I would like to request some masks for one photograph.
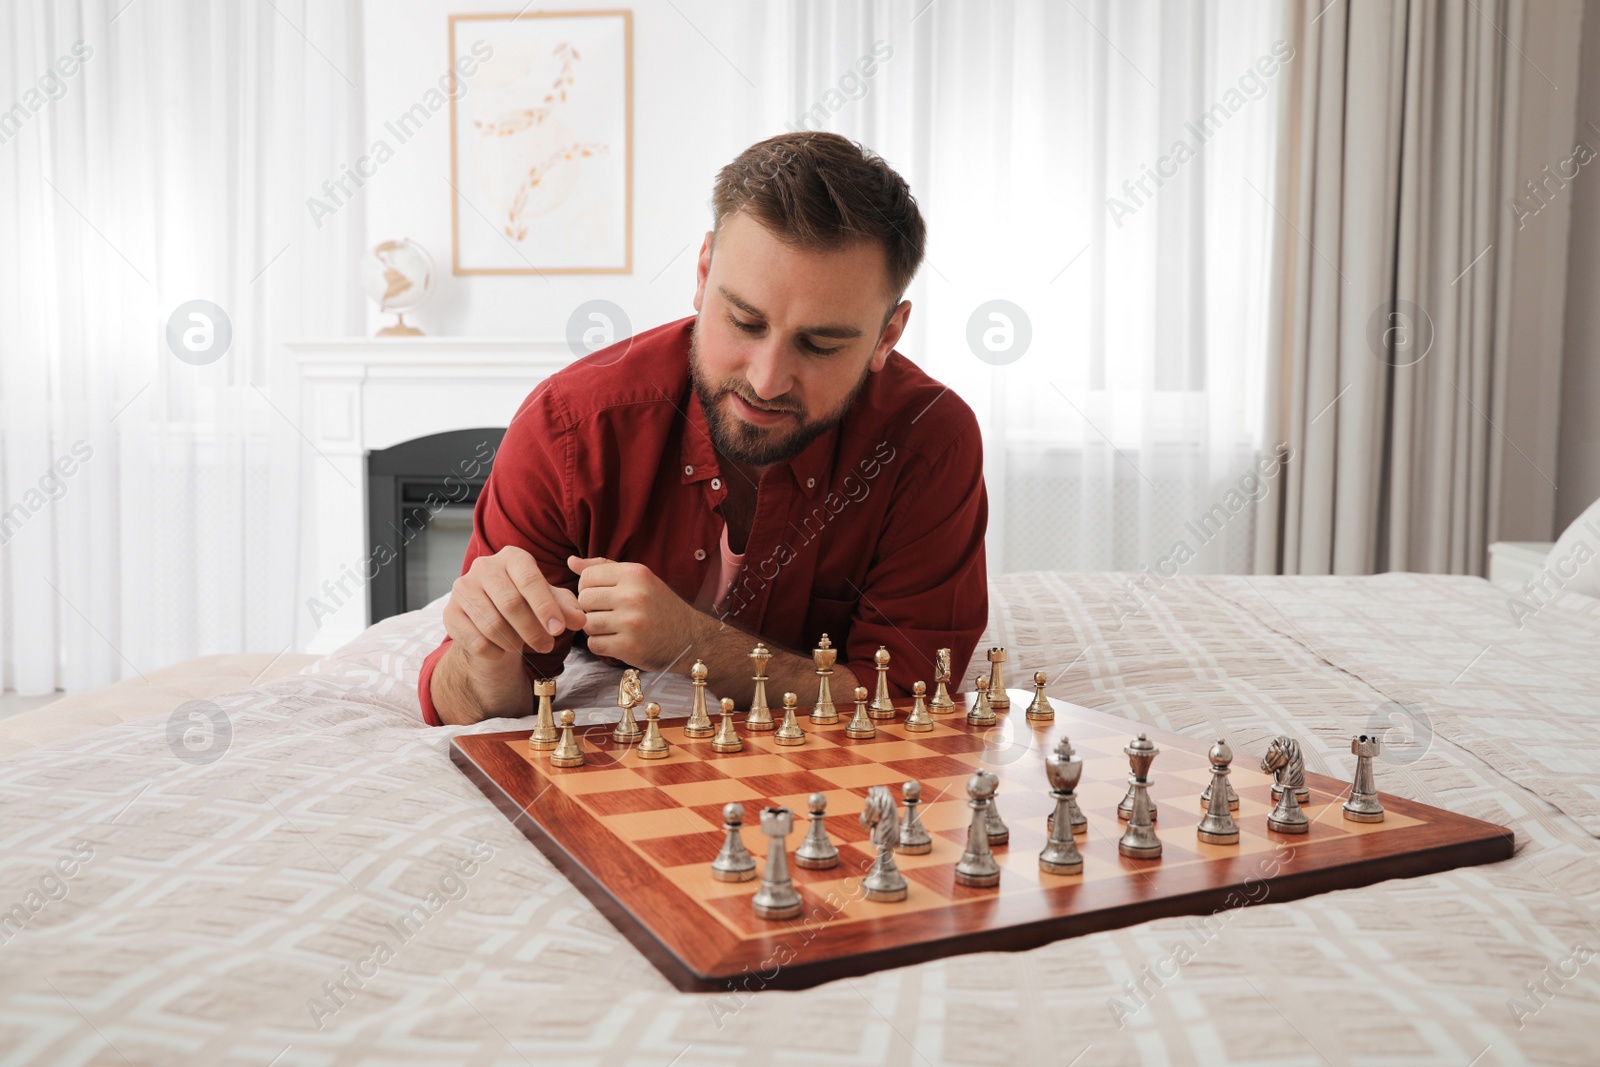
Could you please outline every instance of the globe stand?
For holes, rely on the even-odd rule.
[[[396,312],[397,318],[397,323],[385,327],[376,332],[376,336],[380,337],[419,336],[425,336],[422,330],[404,323],[403,312]]]

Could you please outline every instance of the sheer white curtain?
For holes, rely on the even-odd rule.
[[[277,342],[284,337],[360,331],[361,302],[349,288],[361,227],[358,206],[314,225],[303,205],[359,151],[360,7],[354,0],[242,0],[238,3],[14,0],[0,14],[0,105],[19,104],[0,118],[0,584],[0,680],[23,693],[89,688],[207,652],[286,650],[293,632],[296,500],[303,457],[293,375]],[[167,340],[167,322],[181,305],[200,298],[219,306],[231,324],[231,344],[220,358],[204,363],[205,323],[180,315],[180,329],[192,329],[190,361],[180,360]],[[208,314],[214,345],[222,320]]]
[[[879,152],[909,180],[930,226],[928,258],[910,295],[915,308],[902,350],[968,399],[984,428],[992,515],[989,541],[990,569],[1150,569],[1159,574],[1252,569],[1253,511],[1276,482],[1259,481],[1258,458],[1276,451],[1262,437],[1273,180],[1279,114],[1295,60],[1278,3],[962,2],[958,0],[880,0],[871,4],[800,3],[770,10],[766,40],[771,132],[798,127],[838,131]],[[1032,333],[1020,359],[968,343],[974,312],[997,348]]]

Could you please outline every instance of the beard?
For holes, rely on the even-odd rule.
[[[821,418],[810,419],[800,399],[786,395],[767,401],[759,400],[744,379],[736,377],[714,384],[705,378],[699,358],[697,334],[692,332],[689,350],[690,380],[705,415],[713,447],[720,454],[740,463],[756,467],[763,467],[793,459],[809,444],[843,419],[866,384],[870,369],[863,368],[861,376],[839,407]],[[722,400],[733,393],[754,407],[792,413],[795,425],[759,426],[748,422],[722,408]]]

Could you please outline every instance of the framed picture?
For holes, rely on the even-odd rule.
[[[591,11],[449,16],[449,60],[458,82],[451,104],[452,263],[454,275],[632,273],[632,99],[631,10]]]

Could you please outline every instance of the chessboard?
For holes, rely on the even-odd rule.
[[[1286,834],[1267,829],[1272,779],[1241,754],[1229,779],[1239,795],[1240,842],[1217,846],[1197,840],[1200,794],[1212,777],[1206,753],[1212,741],[1167,734],[1057,700],[1053,722],[1024,719],[1032,691],[1010,690],[1011,706],[996,726],[971,726],[964,720],[974,694],[957,695],[955,713],[936,716],[932,732],[908,732],[903,725],[909,701],[868,740],[846,738],[847,701],[836,725],[814,726],[803,713],[804,745],[780,747],[770,734],[741,730],[744,750],[726,754],[685,735],[681,718],[660,727],[671,748],[668,758],[648,761],[610,738],[609,725],[581,728],[585,765],[562,769],[527,744],[528,731],[458,736],[451,744],[452,759],[516,826],[681,990],[805,988],[826,981],[963,953],[1026,949],[1065,938],[1171,916],[1219,916],[1236,909],[1510,858],[1512,831],[1385,793],[1382,764],[1376,769],[1385,820],[1359,824],[1340,817],[1350,783],[1306,772],[1308,834]],[[803,906],[798,919],[758,919],[751,905],[760,881],[719,882],[709,868],[725,839],[723,806],[741,802],[747,814],[742,838],[759,865],[768,843],[757,824],[761,810],[780,805],[796,813],[790,852],[804,839],[809,795],[827,797],[825,828],[840,852],[840,865],[823,871],[790,866]],[[903,782],[921,783],[921,819],[934,841],[930,853],[894,857],[910,888],[904,902],[867,901],[862,883],[876,856],[858,817],[870,786],[887,785],[899,805]],[[1054,807],[1043,763],[1061,735],[1068,735],[1084,765],[1076,796],[1089,825],[1076,839],[1084,860],[1081,875],[1044,874],[1037,863]],[[997,805],[1010,830],[1009,842],[993,849],[1002,871],[997,888],[962,887],[953,878],[971,822],[966,782],[980,768],[998,775]],[[1163,856],[1152,861],[1119,855],[1117,805],[1129,788],[1129,760],[1122,749],[1141,731],[1161,748],[1150,775]]]

